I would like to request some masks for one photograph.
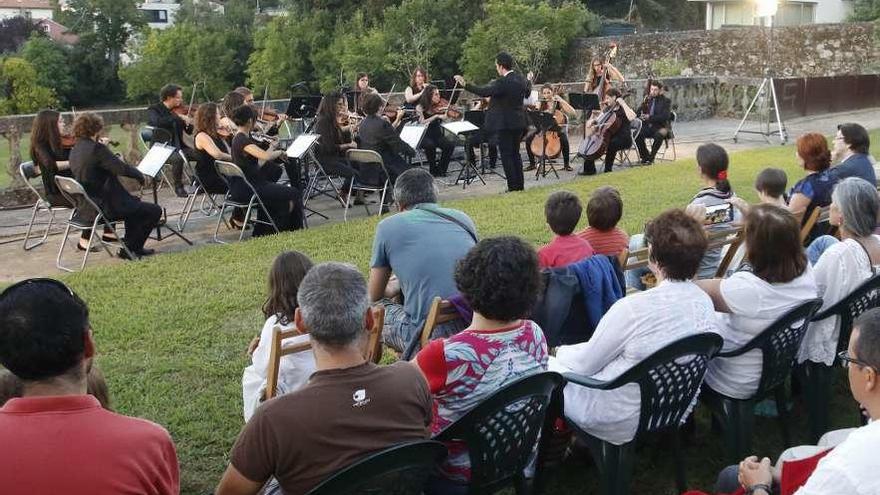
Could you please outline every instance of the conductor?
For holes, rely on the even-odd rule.
[[[490,142],[493,136],[498,145],[508,185],[508,191],[524,190],[523,165],[519,150],[522,137],[527,126],[527,121],[523,101],[529,94],[530,85],[522,75],[512,70],[513,58],[509,53],[501,52],[496,57],[495,62],[496,70],[500,77],[485,86],[475,86],[467,83],[461,75],[454,76],[455,80],[468,91],[482,97],[491,97],[489,106],[485,118],[484,131],[490,135]]]

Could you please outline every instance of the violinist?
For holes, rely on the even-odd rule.
[[[363,109],[367,116],[359,126],[359,135],[361,148],[375,151],[381,155],[384,164],[390,175],[389,179],[393,184],[397,177],[408,168],[407,162],[400,154],[414,156],[414,152],[408,145],[403,142],[390,122],[379,113],[384,101],[378,94],[372,93],[365,97]]]
[[[166,84],[160,91],[160,102],[152,105],[148,109],[148,125],[158,129],[164,130],[167,135],[154,135],[154,142],[159,142],[170,139],[167,143],[183,151],[187,159],[192,160],[196,159],[193,152],[183,141],[183,133],[192,131],[193,117],[176,113],[173,110],[183,106],[182,88],[175,84]],[[168,161],[172,166],[172,179],[176,196],[185,198],[188,194],[183,184],[183,161],[179,153],[174,153]]]
[[[409,107],[413,108],[418,104],[428,80],[428,74],[423,68],[417,67],[412,73],[409,85],[405,88],[404,95],[406,103]]]
[[[235,109],[246,104],[246,98],[240,91],[231,91],[225,95],[221,101],[220,109],[221,113],[220,126],[225,131],[230,132],[233,136],[237,131],[237,127],[232,120],[231,116]],[[227,140],[231,143],[232,136]]]
[[[288,120],[288,116],[264,105],[254,107],[257,112],[258,119],[257,124],[256,131],[270,137],[277,136],[280,130],[280,126],[284,121]],[[255,105],[255,100],[253,92],[247,87],[243,86],[239,86],[232,91],[235,93],[241,94],[244,98],[244,103],[250,105]]]
[[[447,115],[448,103],[441,98],[438,88],[429,84],[424,87],[416,109],[420,124],[424,124],[428,126],[422,139],[420,147],[424,152],[429,164],[430,173],[435,177],[443,177],[447,175],[448,166],[455,148],[455,144],[446,138],[441,123],[448,119]],[[441,157],[438,165],[436,158],[436,149],[441,148]]]
[[[354,111],[359,115],[364,116],[366,115],[363,108],[366,96],[370,94],[379,93],[376,89],[370,86],[370,76],[366,73],[362,72],[357,74],[357,76],[354,91],[355,95],[354,106]]]
[[[660,147],[668,135],[671,117],[671,101],[663,93],[663,85],[660,81],[652,80],[649,85],[649,92],[640,108],[639,117],[643,122],[640,133],[636,137],[636,143],[642,164],[652,164]],[[652,147],[649,153],[646,144],[646,138],[653,138]]]
[[[70,152],[69,159],[70,168],[76,180],[82,185],[89,196],[103,210],[109,221],[123,220],[125,225],[125,236],[123,242],[135,258],[153,254],[155,250],[143,248],[148,235],[158,224],[162,214],[162,209],[159,205],[143,202],[129,193],[118,179],[123,176],[133,178],[143,185],[146,179],[135,167],[128,165],[111,152],[99,137],[103,128],[103,121],[100,116],[90,113],[85,113],[78,116],[73,127],[76,143]],[[92,221],[97,213],[87,204],[77,204],[77,217],[87,221]],[[119,249],[118,256],[124,259],[130,259],[128,253],[123,249]]]
[[[604,159],[604,171],[607,173],[612,171],[615,158],[619,151],[629,149],[632,145],[630,121],[636,118],[636,114],[627,104],[622,97],[622,93],[617,88],[611,88],[606,92],[605,97],[601,103],[601,112],[596,116],[589,119],[586,123],[587,128],[596,129],[596,132],[610,132],[609,140]],[[583,170],[578,174],[583,175],[596,175],[595,161],[585,158]],[[612,113],[616,114],[616,123],[607,130],[602,127],[607,117]]]
[[[347,190],[352,180],[358,173],[345,158],[346,151],[358,147],[352,136],[352,128],[349,123],[349,115],[346,101],[342,94],[334,91],[326,94],[319,105],[315,122],[315,131],[320,136],[316,150],[316,156],[325,173],[345,178],[343,190]]]
[[[612,81],[615,80],[625,84],[625,79],[621,72],[609,62],[607,62],[604,56],[593,57],[584,87],[584,93],[593,93],[599,95],[600,101],[604,100],[604,96],[608,89],[612,88]]]
[[[553,115],[559,126],[564,126],[568,119],[577,116],[576,110],[554,90],[553,86],[549,84],[544,84],[541,89],[539,102],[531,108],[535,110]],[[561,150],[565,171],[572,171],[570,164],[570,145],[567,132],[561,129],[556,132],[560,138]],[[537,129],[531,126],[529,131],[525,138],[525,143],[530,165],[525,170],[527,171],[536,169],[536,159],[534,154],[531,149],[531,144],[538,133]]]
[[[200,106],[196,114],[195,133],[196,173],[205,191],[210,194],[224,194],[227,190],[226,184],[217,173],[215,165],[215,160],[232,161],[229,146],[220,134],[220,113],[216,103],[205,103]]]

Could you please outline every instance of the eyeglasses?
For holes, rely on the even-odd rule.
[[[838,353],[837,356],[841,363],[844,368],[848,368],[851,363],[860,367],[867,367],[876,370],[876,368],[860,360],[853,358],[848,355],[848,351],[845,350]]]
[[[32,284],[47,284],[63,290],[69,294],[72,298],[76,299],[77,297],[73,291],[65,284],[59,280],[48,278],[31,278],[19,282],[9,286],[0,293],[0,301],[14,290]]]

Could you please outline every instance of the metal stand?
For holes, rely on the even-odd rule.
[[[168,235],[163,236],[162,231],[163,226],[171,232],[171,234],[175,235],[184,241],[189,245],[192,246],[194,242],[191,241],[177,230],[170,226],[167,221],[167,210],[162,206],[162,216],[155,230],[155,240],[160,241],[169,237]],[[152,193],[154,204],[159,205],[158,200],[158,190],[156,178],[151,178]]]
[[[553,116],[544,112],[534,111],[530,111],[529,116],[536,127],[537,131],[533,139],[540,137],[543,139],[542,152],[540,162],[536,168],[535,173],[535,181],[542,177],[546,178],[551,171],[559,180],[558,172],[552,160],[547,161],[546,144],[546,133],[559,127],[553,117]],[[549,171],[546,169],[549,164]]]
[[[738,133],[760,134],[769,142],[769,137],[777,133],[780,139],[780,144],[785,145],[788,137],[785,126],[780,114],[778,100],[773,81],[772,68],[773,64],[774,44],[773,35],[775,8],[772,13],[766,16],[770,24],[768,42],[768,59],[764,71],[765,75],[755,97],[752,100],[733,136],[734,143],[738,142]],[[764,92],[769,92],[770,105],[775,116],[777,129],[771,130],[772,123],[770,108],[768,108],[766,121],[762,121],[760,130],[743,130],[744,125],[759,99],[768,95]]]

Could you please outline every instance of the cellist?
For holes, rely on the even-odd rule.
[[[574,118],[577,114],[576,110],[554,90],[553,86],[549,84],[544,84],[541,89],[540,98],[537,104],[531,107],[532,110],[543,112],[554,115],[558,112],[563,113],[563,118]],[[565,171],[572,171],[570,164],[570,145],[567,133],[563,130],[556,131],[559,136]],[[530,164],[524,171],[534,170],[536,167],[536,159],[534,154],[531,149],[531,143],[538,134],[538,130],[531,126],[525,138],[526,149]],[[557,121],[560,126],[564,125],[565,121],[561,122]]]
[[[601,104],[601,112],[598,116],[592,117],[586,122],[586,126],[599,133],[609,133],[607,146],[604,159],[604,171],[607,173],[612,171],[615,158],[618,151],[629,149],[632,145],[630,121],[636,118],[635,112],[628,106],[619,90],[615,88],[609,88]],[[585,157],[583,169],[578,173],[582,175],[596,175],[595,158]],[[617,117],[613,125],[605,125],[612,113]]]

